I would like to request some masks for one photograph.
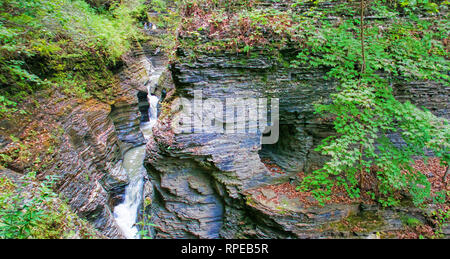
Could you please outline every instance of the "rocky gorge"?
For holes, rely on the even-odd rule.
[[[294,191],[304,175],[321,168],[328,158],[320,154],[316,149],[326,137],[336,135],[332,118],[325,118],[315,112],[315,104],[331,102],[331,95],[337,91],[338,81],[324,78],[328,68],[292,67],[284,65],[291,61],[295,50],[285,49],[280,58],[275,60],[262,50],[253,54],[220,52],[203,53],[192,59],[188,50],[178,46],[175,60],[169,60],[167,53],[145,42],[134,43],[133,49],[121,58],[123,62],[114,74],[118,82],[108,102],[93,99],[85,100],[67,98],[58,90],[43,91],[39,96],[40,107],[32,116],[16,121],[6,118],[0,122],[0,151],[6,152],[17,147],[16,142],[8,140],[11,134],[21,131],[23,140],[33,131],[46,132],[40,138],[40,144],[34,146],[34,153],[46,154],[44,159],[48,165],[38,176],[57,175],[58,179],[55,189],[79,217],[87,220],[99,233],[100,238],[127,238],[117,221],[115,208],[125,200],[126,189],[130,182],[130,176],[124,168],[126,153],[137,147],[145,147],[144,167],[145,171],[142,180],[142,194],[137,201],[137,222],[149,221],[151,225],[138,227],[147,231],[149,237],[157,239],[199,238],[203,239],[288,238],[396,238],[395,233],[402,231],[413,221],[433,228],[431,213],[437,209],[431,204],[424,209],[413,206],[409,200],[399,205],[385,208],[378,204],[342,197],[337,201],[321,205],[315,204],[313,198],[300,196]],[[182,99],[195,103],[194,98],[199,91],[204,99],[213,98],[222,102],[230,98],[279,100],[279,138],[275,144],[266,144],[261,141],[265,134],[263,128],[242,133],[220,133],[207,131],[210,124],[204,122],[209,110],[193,110],[192,118],[197,118],[204,128],[199,132],[178,132],[178,117],[182,112],[178,105]],[[424,107],[437,116],[450,120],[449,87],[439,82],[427,81],[408,82],[393,77],[389,79],[394,90],[395,97],[402,102],[409,101],[419,107]],[[0,177],[15,178],[38,162],[30,158],[24,162],[12,162],[6,169],[0,169]],[[157,120],[147,133],[142,125],[150,121],[155,108],[149,102],[150,95],[158,98]],[[240,123],[248,127],[251,121],[245,116],[230,124],[224,122],[224,128]],[[450,227],[447,222],[442,229],[445,238],[450,238]],[[390,137],[397,145],[403,145],[403,140],[394,134]],[[237,104],[236,109],[249,109],[245,101]],[[428,174],[437,175],[437,169],[430,168]],[[270,4],[263,1],[261,9]],[[50,144],[53,151],[45,153]]]
[[[205,98],[250,97],[276,96],[280,98],[280,139],[276,145],[261,145],[261,134],[175,134],[170,124],[174,114],[165,114],[160,111],[159,119],[153,130],[154,137],[146,145],[146,157],[144,161],[149,180],[145,182],[144,198],[152,201],[145,211],[138,213],[151,215],[151,222],[157,226],[150,230],[154,238],[315,238],[338,237],[373,237],[374,233],[402,229],[404,225],[401,218],[407,216],[426,222],[427,218],[421,210],[408,207],[401,207],[381,210],[375,205],[362,206],[358,203],[327,205],[323,207],[306,207],[300,200],[263,188],[271,185],[294,181],[298,172],[309,172],[319,167],[324,158],[314,151],[321,139],[333,133],[332,124],[319,118],[314,112],[313,103],[325,100],[334,90],[334,83],[318,80],[323,71],[292,70],[281,68],[262,57],[250,60],[243,59],[246,63],[235,63],[235,57],[201,57],[196,64],[176,64],[168,67],[162,57],[152,57],[143,52],[135,55],[122,74],[121,93],[112,106],[96,103],[74,104],[73,108],[63,113],[64,119],[56,119],[65,131],[53,159],[58,162],[47,171],[63,176],[58,190],[78,214],[109,238],[124,238],[113,216],[114,207],[121,202],[128,177],[122,169],[122,159],[128,149],[147,143],[139,127],[141,121],[148,120],[147,88],[162,99],[161,110],[166,102],[172,102],[180,97],[193,98],[193,91],[200,89]],[[448,90],[442,86],[430,89],[425,83],[419,82],[407,85],[398,85],[396,89],[400,98],[411,100],[432,110],[437,114],[448,117]],[[352,216],[364,222],[366,213],[378,221],[357,235],[347,230],[325,229],[330,225]],[[271,158],[285,173],[273,173],[261,162],[265,158]],[[156,72],[159,83],[153,81]],[[164,92],[168,93],[166,99],[162,98]]]
[[[23,121],[26,126],[20,125],[25,132],[29,127],[38,130],[42,127],[55,128],[57,132],[62,133],[54,146],[55,151],[50,159],[51,165],[40,177],[47,175],[58,175],[60,180],[56,189],[74,210],[79,215],[87,220],[107,237],[112,238],[124,238],[114,219],[113,213],[114,207],[122,201],[125,187],[128,183],[128,176],[122,168],[122,160],[125,153],[132,148],[142,145],[146,142],[140,128],[141,121],[148,121],[150,118],[141,115],[140,109],[148,111],[149,105],[146,98],[142,100],[141,95],[147,96],[148,86],[155,85],[155,77],[159,78],[163,71],[160,59],[155,56],[153,62],[160,66],[155,69],[150,58],[147,58],[143,49],[138,50],[129,54],[125,66],[118,74],[120,81],[113,101],[109,104],[93,101],[68,100],[56,91],[42,98],[43,105],[36,116],[42,120],[46,120],[46,125],[37,125]],[[5,140],[8,132],[15,132],[19,129],[9,124],[3,133]],[[1,147],[6,150],[13,147],[14,143],[3,142]],[[21,167],[25,168],[31,165],[26,164],[13,168],[20,176]],[[42,147],[34,147],[42,149],[49,145],[46,141]],[[9,122],[3,121],[4,125]]]

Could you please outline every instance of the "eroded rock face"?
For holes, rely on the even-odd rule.
[[[96,103],[95,108],[78,106],[68,116],[63,126],[64,132],[61,144],[55,158],[57,162],[51,170],[62,178],[59,190],[68,201],[69,205],[84,217],[91,221],[93,225],[109,237],[120,237],[121,234],[114,222],[111,209],[109,205],[110,192],[113,188],[127,183],[127,176],[121,173],[121,153],[113,122],[108,118],[109,108]]]
[[[313,150],[325,137],[334,134],[331,120],[324,120],[314,113],[314,104],[330,102],[330,94],[335,91],[336,82],[324,80],[323,75],[327,71],[287,68],[263,56],[255,58],[237,55],[200,56],[196,61],[175,63],[171,68],[175,90],[165,103],[174,103],[181,97],[192,101],[196,90],[201,90],[204,99],[217,98],[223,101],[227,98],[241,97],[246,98],[280,98],[280,139],[276,145],[261,145],[262,132],[239,134],[192,133],[174,134],[172,123],[177,114],[163,114],[154,129],[154,139],[147,144],[147,157],[146,164],[154,189],[149,194],[154,202],[148,211],[156,225],[154,233],[156,238],[237,238],[241,237],[266,238],[315,238],[330,237],[343,234],[339,232],[317,232],[329,223],[336,222],[350,215],[364,213],[357,204],[307,209],[291,200],[286,200],[287,208],[280,213],[275,204],[264,204],[253,191],[258,187],[292,179],[297,172],[310,172],[320,167],[326,159]],[[399,98],[430,108],[435,114],[448,117],[448,89],[439,84],[426,88],[424,83],[419,82],[406,85],[397,84],[395,88]],[[269,158],[281,167],[287,174],[275,174],[269,171],[262,162],[260,158]],[[392,229],[398,228],[398,221],[388,221],[382,226]],[[392,219],[397,218],[398,213],[393,212],[378,216]],[[204,114],[194,114],[194,117],[203,118]]]
[[[92,100],[88,102],[70,103],[70,108],[61,120],[62,133],[61,144],[55,152],[54,161],[57,161],[48,172],[62,176],[58,190],[67,200],[70,206],[80,215],[87,219],[108,238],[124,238],[114,219],[113,212],[114,207],[121,201],[125,186],[128,182],[128,177],[122,169],[122,162],[123,154],[129,149],[136,146],[145,144],[145,140],[140,130],[141,114],[139,110],[138,92],[148,91],[145,86],[148,82],[151,74],[151,62],[142,54],[127,57],[125,69],[119,74],[120,80],[120,85],[114,101],[111,105]]]

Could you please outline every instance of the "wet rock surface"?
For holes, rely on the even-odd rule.
[[[140,124],[143,118],[139,109],[139,100],[138,93],[147,93],[146,85],[149,83],[149,79],[154,71],[152,63],[140,50],[126,58],[126,66],[120,74],[120,86],[115,99],[111,105],[98,103],[87,105],[74,109],[65,120],[63,143],[56,159],[60,162],[54,170],[64,177],[59,189],[69,201],[70,205],[80,214],[87,219],[104,234],[111,238],[124,238],[114,219],[113,212],[115,206],[122,202],[125,188],[129,179],[122,167],[123,156],[130,148],[145,144],[146,140],[140,130]]]
[[[8,131],[19,132],[29,131],[30,125],[38,125],[33,128],[41,133],[50,132],[36,142],[44,147],[51,139],[57,139],[56,144],[48,153],[51,157],[47,168],[43,168],[39,178],[43,178],[47,175],[54,175],[59,176],[56,189],[76,213],[87,220],[107,238],[124,238],[114,219],[113,212],[114,206],[122,201],[125,187],[128,183],[128,177],[122,168],[122,159],[126,151],[133,147],[145,144],[145,140],[140,130],[141,117],[138,94],[140,92],[147,94],[147,86],[154,71],[150,59],[146,57],[144,51],[137,51],[124,57],[124,67],[117,73],[119,84],[114,86],[114,93],[109,102],[97,100],[93,98],[87,99],[69,98],[56,90],[36,97],[41,104],[36,112],[35,117],[23,122],[24,126],[12,126],[1,136],[2,149],[7,149],[16,144],[9,140]],[[12,165],[12,169],[21,173],[27,172],[25,169],[33,166],[33,160],[23,164]],[[42,149],[35,151],[41,153]],[[4,126],[9,123],[5,121]]]

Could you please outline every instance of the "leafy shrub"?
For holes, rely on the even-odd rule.
[[[145,7],[142,0],[128,0],[113,4],[106,12],[100,13],[82,0],[34,0],[30,1],[14,0],[6,0],[0,3],[0,76],[0,115],[15,111],[15,103],[35,90],[55,83],[64,86],[66,82],[61,82],[68,76],[77,77],[77,84],[83,81],[92,87],[97,84],[104,88],[111,77],[109,68],[115,65],[120,56],[130,48],[132,39],[137,36],[137,28],[135,24],[136,17],[142,13]]]
[[[399,201],[393,194],[399,190],[406,191],[411,194],[416,205],[423,203],[430,195],[430,184],[425,175],[412,169],[413,157],[425,156],[425,151],[430,150],[444,161],[449,162],[449,146],[450,128],[447,119],[435,117],[430,111],[418,108],[409,102],[403,103],[395,99],[391,83],[397,78],[403,81],[424,80],[432,80],[448,86],[448,75],[449,65],[443,46],[446,35],[442,30],[448,27],[448,21],[437,20],[433,21],[418,19],[415,14],[392,21],[388,26],[382,20],[364,24],[364,44],[361,44],[361,19],[347,19],[337,24],[322,21],[319,29],[313,24],[304,41],[306,47],[298,55],[298,60],[293,62],[294,66],[301,64],[314,67],[330,67],[327,77],[337,79],[341,83],[336,94],[332,95],[333,103],[317,106],[317,111],[322,114],[331,115],[335,118],[334,124],[337,134],[324,140],[317,150],[331,158],[323,167],[306,178],[300,189],[306,190],[311,189],[319,200],[328,199],[333,185],[344,186],[351,197],[360,197],[363,175],[371,175],[373,168],[378,184],[378,201],[385,206],[394,205]],[[395,145],[388,136],[398,133],[404,141],[405,145]],[[416,28],[421,28],[419,35]],[[391,8],[390,13],[397,12]]]
[[[68,206],[59,199],[57,195],[51,189],[55,178],[48,177],[46,181],[40,183],[36,182],[35,173],[31,173],[19,180],[19,184],[15,184],[6,178],[0,178],[0,239],[21,239],[34,238],[45,239],[81,237],[82,238],[92,238],[101,236],[97,232],[90,227],[88,223],[78,218],[75,214],[71,212]]]

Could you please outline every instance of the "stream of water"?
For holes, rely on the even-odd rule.
[[[125,192],[125,198],[123,202],[115,207],[114,212],[114,216],[116,221],[126,238],[131,239],[135,239],[139,238],[138,229],[136,225],[139,206],[142,201],[142,197],[144,181],[144,177],[146,173],[146,169],[144,168],[143,163],[145,156],[145,145],[144,145],[131,149],[125,153],[122,166],[129,178],[129,183],[126,187]],[[148,139],[152,136],[152,129],[157,121],[157,111],[158,97],[150,95],[148,99],[150,104],[149,113],[149,122],[141,123],[141,130],[145,138]]]

